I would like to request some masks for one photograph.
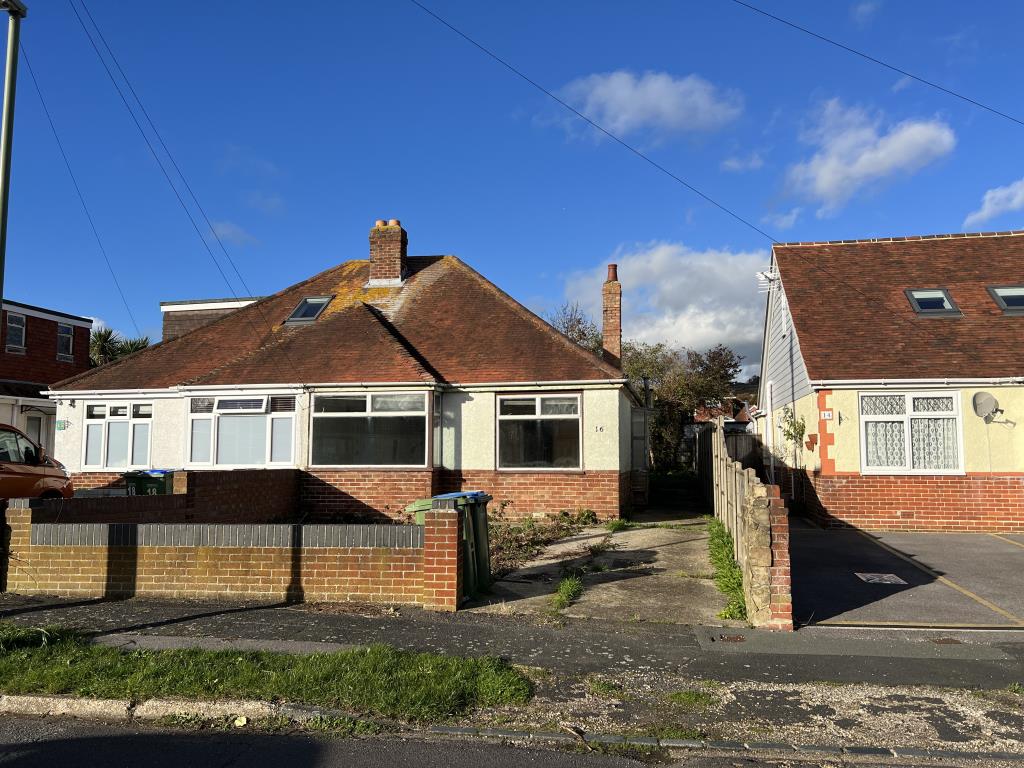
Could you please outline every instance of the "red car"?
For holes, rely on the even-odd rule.
[[[75,492],[69,475],[61,463],[45,455],[45,451],[19,430],[9,425],[0,424],[0,500],[15,498],[71,498]]]

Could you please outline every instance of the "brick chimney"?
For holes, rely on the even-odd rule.
[[[408,238],[398,219],[392,219],[388,221],[377,220],[369,234],[370,272],[369,285],[385,286],[401,284],[406,273],[407,249]]]
[[[602,293],[602,338],[603,356],[606,362],[617,367],[621,367],[621,285],[618,279],[616,264],[608,264],[608,276],[603,286]]]

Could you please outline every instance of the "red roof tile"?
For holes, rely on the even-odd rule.
[[[810,380],[945,378],[994,378],[1024,376],[1020,347],[1024,339],[1024,316],[1004,314],[989,295],[987,286],[1024,284],[1024,233],[996,233],[980,235],[918,237],[824,243],[775,245],[774,254]],[[904,291],[917,288],[947,288],[963,317],[932,317],[915,314]]]
[[[367,287],[369,261],[349,261],[185,334],[118,361],[55,384],[53,390],[152,389],[194,384],[335,383],[442,381],[454,383],[484,383],[620,379],[622,372],[576,345],[453,256],[408,258],[410,273],[402,287]],[[331,295],[335,297],[316,321],[301,325],[282,324],[303,296]]]

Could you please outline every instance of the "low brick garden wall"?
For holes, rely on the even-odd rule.
[[[158,597],[173,598],[228,598],[300,601],[366,601],[420,605],[437,610],[456,610],[462,594],[460,515],[448,509],[427,512],[424,526],[248,523],[226,524],[194,523],[54,522],[53,502],[33,507],[24,499],[11,501],[5,514],[2,566],[4,591],[90,598]]]

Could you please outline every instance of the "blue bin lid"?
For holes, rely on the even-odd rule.
[[[169,473],[172,473],[178,470],[170,469],[154,469],[142,471],[144,472],[142,473],[152,477],[162,477]]]
[[[465,491],[463,492],[455,492],[436,495],[431,498],[436,499],[444,499],[467,498],[477,500],[488,495],[485,491]]]

